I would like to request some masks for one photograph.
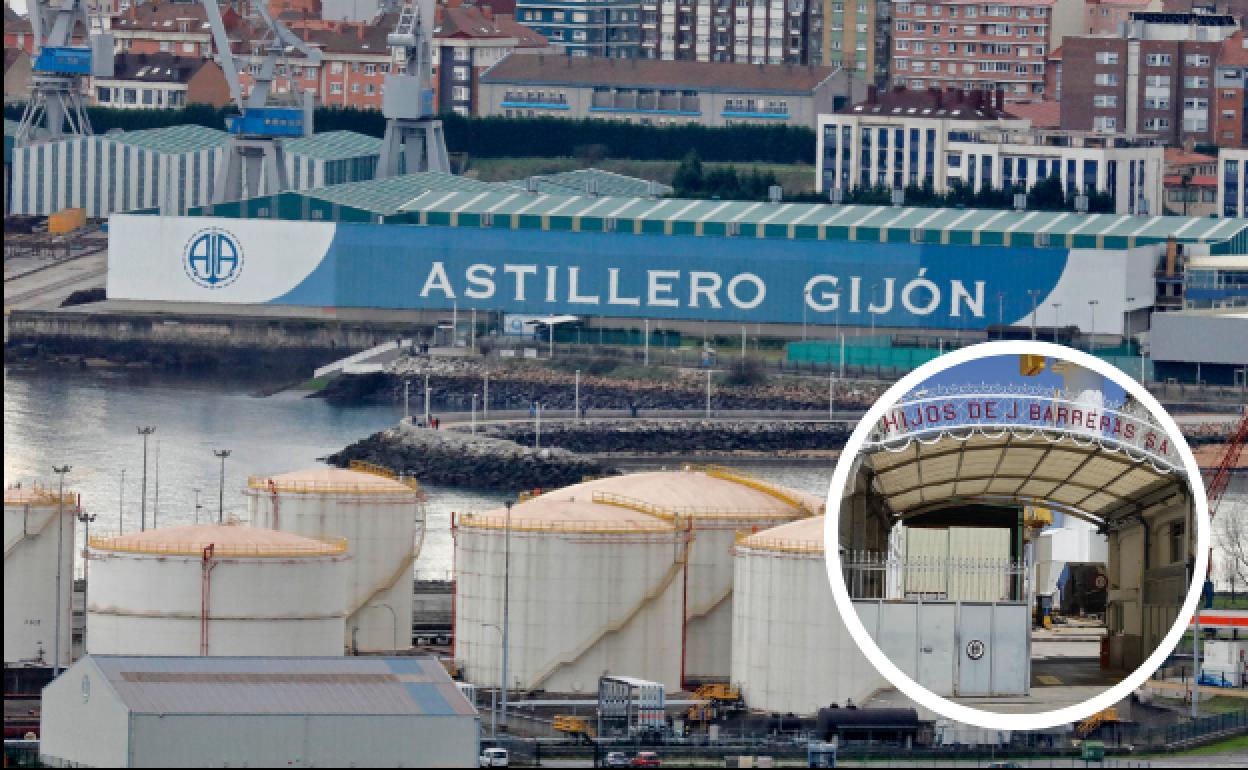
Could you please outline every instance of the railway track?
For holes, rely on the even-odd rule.
[[[104,268],[97,271],[83,274],[76,274],[65,279],[41,286],[16,294],[10,295],[6,292],[4,303],[6,307],[17,305],[31,299],[82,283],[91,279],[106,276],[108,269]],[[11,280],[6,277],[6,284]]]

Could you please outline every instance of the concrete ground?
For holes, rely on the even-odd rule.
[[[106,282],[106,255],[103,251],[60,261],[34,259],[27,257],[5,260],[4,304],[7,309],[38,310],[49,310],[57,308],[63,300],[75,291],[104,287]]]

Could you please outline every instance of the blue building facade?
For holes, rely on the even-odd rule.
[[[635,58],[639,52],[641,6],[639,0],[516,0],[516,19],[544,36],[554,45],[574,56],[599,56],[615,58]]]

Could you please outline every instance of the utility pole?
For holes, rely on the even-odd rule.
[[[484,372],[483,379],[484,384],[483,388],[482,417],[483,421],[488,420],[489,394],[489,374],[488,370]]]
[[[644,319],[644,337],[643,341],[644,349],[644,366],[649,367],[649,340],[650,336],[649,325],[649,319]]]
[[[470,352],[475,353],[475,339],[477,326],[476,313],[476,309],[472,307],[471,312],[470,346]]]
[[[1089,352],[1095,352],[1095,336],[1096,332],[1095,325],[1095,307],[1099,304],[1099,300],[1094,299],[1088,301],[1091,313],[1091,327],[1089,331]]]
[[[89,577],[88,570],[89,566],[88,551],[90,544],[90,524],[94,522],[96,518],[96,514],[89,514],[79,509],[76,516],[77,520],[84,525],[84,547],[81,554],[84,559],[84,602],[85,606],[89,606],[89,602],[86,601],[89,588]],[[84,634],[84,655],[86,652],[85,646],[87,641]]]
[[[426,428],[431,427],[430,420],[431,416],[430,411],[431,391],[429,383],[429,375],[425,374],[424,391],[424,424]]]
[[[1037,331],[1036,327],[1037,317],[1037,303],[1040,292],[1039,290],[1032,289],[1027,291],[1032,303],[1031,326],[1031,340],[1034,341],[1037,339]]]
[[[194,521],[197,526],[199,523],[199,518],[202,507],[200,503],[200,496],[201,488],[193,488],[194,498]]]
[[[146,500],[146,489],[147,455],[148,437],[155,431],[155,426],[141,426],[137,428],[137,433],[143,437],[143,465],[141,491],[141,521],[140,530],[145,532],[146,518],[145,510]]]
[[[1053,338],[1054,343],[1059,343],[1060,313],[1060,309],[1063,303],[1052,303],[1055,312],[1055,316]]]
[[[225,473],[225,461],[231,454],[231,450],[227,449],[214,450],[214,456],[220,459],[219,509],[218,523],[223,524],[223,501]]]
[[[159,510],[159,469],[160,447],[160,443],[158,440],[155,455],[155,489],[153,511],[153,520],[152,518],[153,529],[157,529],[157,521]]]
[[[575,370],[574,395],[574,422],[580,422],[581,417],[580,404],[580,390],[581,370]]]
[[[712,382],[712,370],[708,367],[706,374],[706,401],[705,412],[708,419],[711,417],[711,404]]]
[[[121,471],[121,477],[119,491],[119,534],[124,534],[124,493],[125,471],[124,467]]]
[[[473,393],[471,399],[471,422],[470,433],[475,436],[477,405],[479,394]]]
[[[536,401],[534,410],[535,424],[535,449],[540,449],[541,416],[542,405],[540,401]]]
[[[55,629],[53,677],[58,676],[61,669],[62,603],[64,516],[64,476],[72,470],[70,465],[53,466],[54,472],[58,474],[58,537],[55,612]]]
[[[1005,291],[997,291],[998,305],[998,311],[999,339],[1004,339],[1003,305],[1003,300],[1005,295]]]

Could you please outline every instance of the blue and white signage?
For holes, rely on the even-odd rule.
[[[110,227],[109,297],[123,299],[399,309],[480,309],[527,316],[572,315],[762,323],[806,323],[826,325],[979,329],[998,323],[1030,323],[1034,306],[1037,325],[1076,325],[1106,333],[1120,328],[1125,301],[1104,295],[1103,286],[1124,287],[1123,296],[1139,297],[1132,307],[1148,305],[1151,271],[1149,254],[1090,250],[1076,253],[1058,249],[624,234],[116,215]]]

